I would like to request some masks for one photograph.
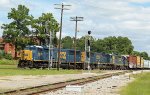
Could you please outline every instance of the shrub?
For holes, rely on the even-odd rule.
[[[4,50],[0,50],[0,59],[4,58],[5,54]]]
[[[8,55],[6,52],[4,58],[7,59],[12,60],[13,59],[12,55],[8,53]]]

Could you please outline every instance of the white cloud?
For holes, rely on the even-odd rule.
[[[6,7],[6,6],[11,4],[11,0],[1,0],[0,3],[1,8],[2,7]]]

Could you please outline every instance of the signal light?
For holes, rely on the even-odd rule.
[[[91,31],[88,31],[89,36],[91,33]]]

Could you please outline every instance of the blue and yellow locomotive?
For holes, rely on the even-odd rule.
[[[113,54],[100,53],[94,52],[90,52],[90,62],[87,61],[89,61],[89,52],[83,52],[79,50],[76,51],[76,65],[74,62],[74,49],[61,49],[60,56],[60,67],[64,69],[70,69],[74,68],[81,69],[87,69],[88,63],[90,64],[91,69],[99,68],[100,69],[102,68],[107,69],[124,69],[128,68],[128,62],[126,57]],[[21,57],[19,61],[18,67],[21,68],[46,68],[48,67],[49,59],[49,55],[53,55],[53,58],[51,58],[53,63],[52,62],[52,67],[57,67],[58,59],[58,50],[59,49],[55,48],[51,51],[54,51],[49,53],[49,48],[45,46],[41,46],[31,45],[32,46],[28,46],[23,50],[21,52]]]
[[[48,52],[48,48],[43,46],[36,46],[32,45],[34,46],[28,46],[23,50],[21,52],[21,57],[19,61],[18,67],[21,68],[27,68],[25,67],[32,68],[38,68],[42,67],[44,67],[42,68],[47,67],[48,63],[48,55],[49,57]]]
[[[19,61],[18,67],[21,68],[46,68],[48,67],[49,59],[49,48],[45,46],[38,46],[34,45],[32,46],[28,46],[23,50],[21,52],[21,57]],[[60,67],[65,69],[70,68],[74,68],[75,64],[74,66],[74,49],[61,49],[60,56],[60,63],[61,61]],[[57,67],[58,51],[58,50],[59,49],[55,48],[54,47],[53,52],[50,52],[50,55],[53,55],[52,62],[53,62],[52,67]],[[78,49],[76,52],[76,68],[80,69],[84,66],[83,65],[81,62],[81,53]]]

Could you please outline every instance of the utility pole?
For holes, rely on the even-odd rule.
[[[60,28],[60,33],[59,38],[58,51],[58,59],[57,66],[57,70],[59,70],[59,69],[60,65],[59,67],[60,63],[60,57],[61,47],[60,49],[61,45],[61,36],[62,30],[62,26],[63,12],[65,10],[70,10],[66,8],[63,7],[68,6],[72,6],[70,5],[66,5],[62,3],[63,4],[53,4],[58,6],[60,6],[54,9],[58,9],[61,10],[61,15]]]
[[[74,69],[76,69],[76,41],[77,33],[78,29],[77,31],[78,25],[77,26],[78,22],[79,21],[83,21],[83,17],[79,17],[75,16],[77,17],[72,17],[71,16],[70,21],[75,21],[76,22],[75,27],[75,32],[74,45]]]

